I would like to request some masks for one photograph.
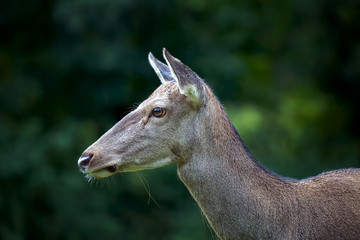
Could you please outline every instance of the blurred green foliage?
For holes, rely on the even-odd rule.
[[[83,150],[130,110],[132,106],[147,97],[160,83],[147,62],[147,54],[150,50],[159,58],[163,46],[205,78],[225,105],[230,117],[255,157],[266,166],[280,174],[298,178],[317,174],[325,170],[343,167],[360,167],[360,149],[360,2],[355,0],[330,1],[216,1],[194,0],[156,1],[138,0],[130,1],[60,0],[46,1],[42,0],[14,1],[4,0],[0,12],[0,188],[0,239],[210,239],[212,234],[194,201],[176,175],[176,165],[140,173],[121,174],[110,179],[88,184],[78,170],[77,160]]]

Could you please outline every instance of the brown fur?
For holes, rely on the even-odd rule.
[[[297,180],[281,177],[271,172],[254,160],[227,116],[223,108],[208,86],[189,68],[173,57],[165,49],[164,54],[167,66],[150,55],[150,62],[163,83],[155,92],[136,109],[118,123],[85,151],[78,162],[83,172],[93,177],[104,177],[118,172],[135,171],[157,167],[174,162],[178,163],[178,175],[187,187],[219,238],[224,239],[286,239],[293,240],[308,239],[327,240],[332,239],[351,240],[360,239],[360,169],[347,169],[328,172],[303,180]],[[152,115],[153,107],[161,107],[167,110],[164,117],[157,118]]]

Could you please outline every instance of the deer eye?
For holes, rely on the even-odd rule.
[[[166,110],[163,108],[159,107],[155,107],[152,111],[152,115],[158,118],[163,117],[165,114]]]

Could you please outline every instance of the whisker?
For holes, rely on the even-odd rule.
[[[88,174],[86,174],[85,177],[86,181],[91,185],[95,182],[95,178]]]
[[[160,208],[160,205],[158,203],[151,194],[150,186],[149,186],[148,182],[144,176],[140,174],[137,174],[137,178],[138,177],[140,181],[143,185],[145,189],[148,194],[148,200],[147,204],[149,204],[151,200]]]
[[[132,106],[127,108],[125,112],[127,114],[135,110],[141,103],[139,102],[140,103],[136,103],[132,104]]]

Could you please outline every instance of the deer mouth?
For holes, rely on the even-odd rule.
[[[103,168],[97,169],[87,173],[93,177],[98,178],[104,178],[112,175],[116,173],[117,171],[117,166],[115,165],[111,165]]]

